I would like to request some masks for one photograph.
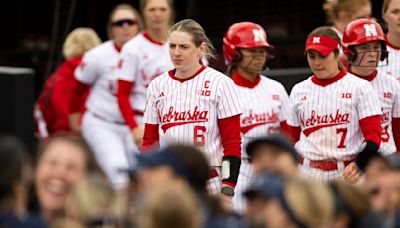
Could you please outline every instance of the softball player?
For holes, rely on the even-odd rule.
[[[149,85],[147,99],[145,115],[145,128],[143,142],[143,149],[149,148],[159,142],[161,147],[174,143],[189,144],[197,146],[207,155],[210,166],[210,179],[208,184],[209,190],[212,194],[224,193],[222,197],[229,201],[225,196],[233,196],[234,190],[239,172],[240,164],[240,119],[241,109],[234,83],[229,77],[211,68],[200,64],[200,60],[203,55],[210,56],[213,48],[202,27],[195,21],[188,19],[176,23],[171,29],[169,40],[169,52],[175,69],[166,72],[153,80]]]
[[[380,61],[384,61],[387,57],[386,44],[384,34],[380,25],[373,20],[363,19],[359,19],[347,24],[343,39],[344,50],[347,55],[351,73],[370,82],[377,93],[382,109],[382,116],[381,121],[382,133],[380,149],[380,153],[385,156],[390,157],[390,160],[397,161],[399,160],[396,152],[400,145],[400,85],[396,79],[387,75],[383,72],[377,72],[377,66]]]
[[[144,18],[145,24],[145,30],[125,45],[121,54],[121,63],[120,68],[117,72],[118,82],[118,90],[117,94],[119,107],[125,121],[129,126],[131,130],[131,137],[137,145],[141,145],[143,136],[143,115],[145,107],[147,87],[154,78],[167,71],[173,68],[173,66],[169,56],[167,39],[169,30],[172,22],[174,13],[172,0],[144,0],[140,2],[140,8]]]
[[[229,73],[237,86],[241,106],[243,113],[240,118],[241,124],[242,148],[242,159],[238,182],[233,200],[233,208],[239,213],[243,213],[245,208],[245,200],[242,195],[253,176],[253,169],[249,161],[249,157],[245,151],[246,145],[252,139],[264,136],[279,131],[280,125],[285,125],[287,118],[287,109],[289,105],[289,98],[282,84],[259,74],[265,69],[268,58],[268,50],[273,47],[268,43],[266,33],[260,25],[249,22],[240,22],[232,25],[228,30],[223,40],[224,57],[229,69]]]
[[[97,161],[117,190],[126,186],[128,182],[128,177],[118,170],[129,167],[128,158],[132,157],[133,151],[138,151],[138,149],[133,143],[130,136],[130,131],[121,114],[119,111],[116,97],[117,93],[117,79],[114,73],[118,66],[120,57],[120,50],[123,44],[135,36],[139,30],[139,15],[134,8],[126,4],[115,6],[115,8],[110,15],[110,30],[111,40],[105,42],[84,55],[81,65],[76,69],[75,73],[77,81],[75,100],[80,98],[79,94],[87,88],[91,86],[91,90],[86,105],[87,110],[82,119],[82,134],[85,139],[95,154]],[[72,111],[79,111],[72,100]]]
[[[314,74],[310,78],[295,85],[290,95],[292,107],[292,114],[288,120],[288,124],[293,127],[293,136],[296,141],[295,147],[299,153],[300,172],[305,178],[320,181],[329,181],[344,178],[347,182],[355,183],[360,180],[363,170],[371,157],[375,155],[381,142],[381,109],[377,95],[372,87],[367,81],[345,72],[339,62],[340,37],[330,28],[326,26],[315,29],[307,38],[305,51],[309,65]]]
[[[400,18],[400,0],[384,0],[382,8],[382,16],[384,20],[387,24],[388,32],[385,37],[386,39],[387,48],[389,55],[388,60],[381,63],[382,66],[378,68],[378,72],[383,72],[394,77],[400,82],[400,26],[399,22]]]

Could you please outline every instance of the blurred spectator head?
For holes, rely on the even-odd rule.
[[[31,175],[31,165],[28,152],[22,142],[17,138],[13,136],[0,136],[0,141],[0,213],[8,212],[19,213],[24,211],[14,211],[17,207],[16,202],[23,200],[27,204],[27,191],[32,178]],[[21,209],[23,210],[26,205],[20,205]]]
[[[66,214],[67,218],[74,220],[81,224],[84,227],[114,227],[122,221],[123,208],[120,208],[123,204],[118,204],[117,195],[108,179],[100,173],[94,172],[87,175],[76,187],[66,202]]]
[[[181,145],[171,145],[157,152],[153,152],[138,156],[138,163],[136,169],[139,185],[140,188],[145,191],[159,185],[164,185],[168,183],[185,183],[191,186],[195,191],[202,192],[206,192],[206,185],[209,175],[209,169],[208,162],[203,153],[193,146]]]
[[[247,198],[256,196],[258,197],[258,216],[252,218],[252,223],[268,225],[266,227],[326,227],[332,223],[334,208],[334,204],[332,192],[326,185],[318,183],[309,183],[301,180],[295,179],[280,180],[276,177],[270,177],[262,181],[258,187],[254,188],[251,195],[248,190],[245,194]],[[256,177],[255,182],[258,181]],[[255,191],[256,188],[260,189]]]
[[[323,6],[329,23],[335,24],[339,21],[346,24],[351,21],[356,19],[363,18],[368,18],[371,16],[372,8],[370,0],[326,0]]]
[[[49,220],[63,211],[67,197],[71,194],[78,182],[83,179],[87,172],[97,171],[100,172],[92,153],[87,145],[81,137],[65,135],[55,135],[44,141],[39,146],[38,157],[36,166],[35,181],[36,191],[44,217]]]
[[[140,11],[142,14],[145,24],[145,28],[148,29],[157,31],[158,30],[162,30],[169,27],[173,24],[175,20],[175,16],[174,1],[172,0],[140,0],[139,3]]]
[[[167,185],[163,186],[159,186],[150,190],[144,197],[142,207],[138,215],[138,227],[149,228],[198,228],[203,227],[202,224],[204,220],[201,208],[195,195],[188,186],[178,185]]]
[[[281,135],[274,134],[266,137],[256,139],[250,142],[246,147],[246,151],[250,158],[252,164],[256,173],[266,170],[282,174],[282,175],[293,176],[297,175],[297,159],[298,161],[297,153],[294,147],[287,138]]]
[[[371,207],[368,196],[365,192],[358,188],[342,181],[334,181],[329,184],[334,196],[335,206],[335,212],[334,227],[356,227],[359,223],[363,216],[367,214],[370,211]]]
[[[66,60],[76,57],[82,56],[83,54],[91,49],[101,43],[101,40],[97,34],[93,29],[80,27],[75,29],[71,32],[68,35],[63,45],[63,55]]]
[[[107,30],[108,38],[114,41],[120,45],[125,43],[139,33],[143,28],[143,24],[141,16],[137,10],[132,6],[128,4],[119,4],[114,7],[110,13],[108,20],[107,26]]]

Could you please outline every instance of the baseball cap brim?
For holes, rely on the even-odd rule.
[[[306,52],[310,50],[312,50],[316,51],[320,53],[324,56],[326,56],[330,54],[333,50],[334,50],[336,49],[332,47],[328,47],[320,44],[310,44],[312,45],[308,45],[305,51]]]
[[[278,197],[278,195],[282,192],[284,184],[284,178],[276,174],[271,173],[267,172],[263,172],[255,177],[253,181],[251,182],[249,187],[243,193],[243,194],[246,198],[250,198],[255,195],[261,196],[263,198],[268,199]]]

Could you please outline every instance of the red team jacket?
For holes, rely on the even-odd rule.
[[[37,103],[38,106],[41,112],[42,119],[38,118],[37,113],[35,113],[35,120],[37,132],[39,136],[46,137],[38,129],[39,122],[44,120],[47,127],[47,131],[49,135],[62,131],[70,131],[69,123],[68,119],[70,99],[72,96],[73,89],[75,84],[75,79],[74,72],[77,66],[80,64],[82,57],[77,57],[65,61],[61,64],[54,74],[50,76],[47,80]],[[84,108],[84,104],[86,99],[82,99],[80,107]],[[89,91],[86,91],[84,96],[87,97]]]

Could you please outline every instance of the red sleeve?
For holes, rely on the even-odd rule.
[[[70,101],[69,107],[70,109],[70,113],[73,113],[80,112],[82,107],[82,104],[86,98],[85,93],[86,95],[91,86],[83,83],[74,78],[73,80],[74,80]]]
[[[392,121],[392,128],[394,140],[397,150],[398,151],[400,151],[400,118],[393,118]]]
[[[143,152],[145,152],[154,149],[157,147],[157,143],[159,140],[159,125],[157,124],[147,124],[146,122],[144,129],[144,133],[143,140],[141,148]]]
[[[379,148],[380,144],[382,135],[381,120],[381,115],[376,115],[372,116],[366,117],[360,120],[359,121],[362,132],[364,136],[365,141],[369,141],[367,140],[374,142]]]
[[[125,121],[132,130],[138,126],[135,120],[132,103],[131,105],[129,98],[133,84],[133,83],[128,81],[122,80],[118,80],[117,98],[120,111]]]
[[[288,136],[288,138],[293,142],[291,143],[295,143],[300,140],[301,128],[299,127],[294,127],[289,125],[285,122],[281,122],[280,124],[281,130],[282,133]]]
[[[241,158],[241,142],[240,129],[241,131],[240,124],[240,115],[236,115],[226,118],[220,119],[218,120],[218,124],[220,131],[222,144],[224,149],[224,156],[233,156]]]

